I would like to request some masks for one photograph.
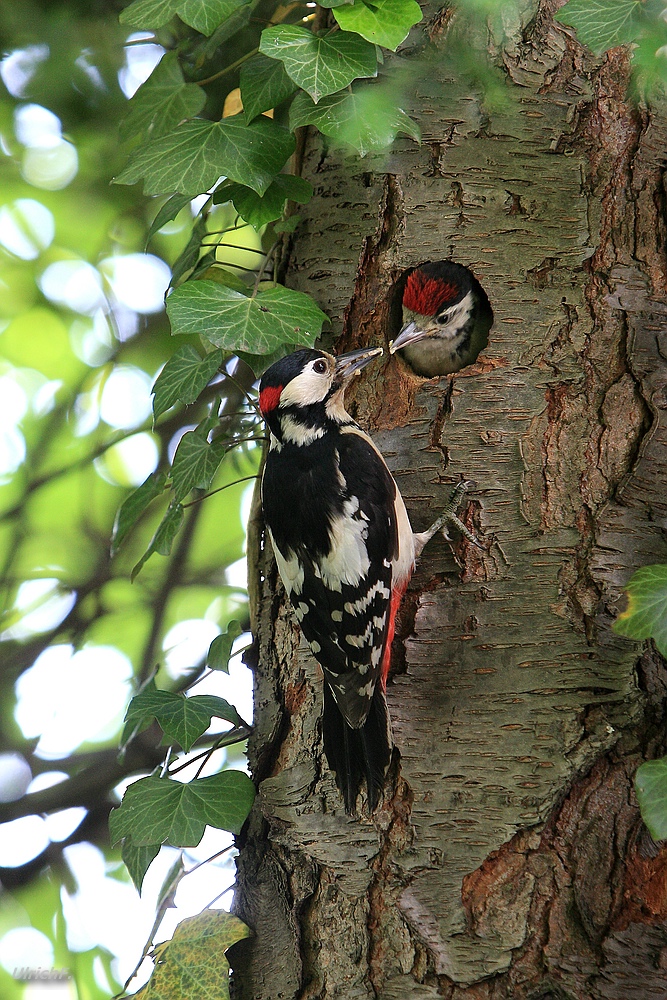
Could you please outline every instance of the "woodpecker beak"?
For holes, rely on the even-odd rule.
[[[383,347],[377,347],[375,348],[365,348],[347,353],[337,357],[335,370],[336,376],[346,381],[358,372],[359,372],[371,361],[375,358],[383,354]]]
[[[410,344],[415,343],[430,335],[413,321],[405,325],[400,332],[398,336],[390,345],[390,355]]]

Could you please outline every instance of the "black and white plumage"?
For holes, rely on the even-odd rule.
[[[390,348],[392,354],[399,350],[415,372],[425,378],[452,373],[474,362],[480,352],[488,344],[488,334],[493,322],[493,312],[487,296],[480,284],[469,269],[451,260],[426,263],[413,270],[408,277],[403,292],[403,327]]]
[[[353,375],[382,351],[378,348],[335,357],[318,350],[303,349],[273,364],[260,380],[260,409],[272,435],[262,482],[263,511],[280,573],[307,642],[323,670],[325,679],[323,730],[325,752],[349,812],[353,812],[362,779],[366,782],[369,807],[374,811],[380,799],[391,754],[391,731],[384,694],[397,608],[427,534],[414,537],[400,492],[376,446],[344,409],[344,390]]]

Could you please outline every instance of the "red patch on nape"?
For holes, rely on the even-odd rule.
[[[259,406],[261,414],[265,415],[278,406],[283,386],[268,386],[261,391],[259,398]]]
[[[422,270],[418,269],[409,274],[403,295],[403,306],[411,311],[420,315],[433,316],[444,306],[457,298],[459,290],[456,285],[438,278],[428,277]]]

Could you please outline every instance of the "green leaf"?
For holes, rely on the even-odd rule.
[[[189,275],[199,263],[202,247],[202,243],[208,231],[205,218],[200,215],[195,221],[190,238],[174,263],[171,268],[171,286],[174,287],[181,283],[181,279]]]
[[[222,364],[222,352],[214,350],[202,358],[193,346],[188,345],[179,349],[168,361],[153,386],[153,411],[155,419],[177,402],[188,404],[194,403],[203,390]]]
[[[370,42],[394,50],[404,41],[412,27],[422,19],[422,11],[416,0],[373,0],[367,4],[362,0],[354,0],[353,4],[338,5],[334,11],[334,16],[342,30],[356,32]]]
[[[190,203],[191,199],[189,195],[185,195],[175,194],[168,199],[160,209],[155,217],[150,227],[146,240],[146,246],[154,234],[169,222],[175,219],[182,209]]]
[[[182,20],[206,36],[210,36],[217,27],[224,22],[240,7],[245,6],[248,0],[180,0],[177,11]]]
[[[226,439],[219,438],[211,443],[207,442],[206,437],[195,431],[188,431],[181,438],[172,463],[171,476],[175,496],[178,501],[182,500],[195,488],[204,489],[208,488],[224,456],[227,445]]]
[[[201,280],[181,286],[167,300],[167,310],[174,334],[199,333],[222,350],[245,351],[251,354],[267,354],[286,343],[312,345],[328,318],[307,295],[279,286],[258,293],[252,298],[208,280]]]
[[[281,217],[286,201],[290,200],[304,204],[312,198],[313,189],[311,184],[299,177],[289,174],[278,174],[263,196],[260,196],[244,185],[233,184],[225,191],[236,210],[243,220],[258,230],[264,225]]]
[[[166,473],[160,472],[155,472],[148,477],[120,506],[116,515],[112,538],[112,555],[117,552],[124,539],[151,502],[164,491],[166,484]]]
[[[240,6],[248,0],[134,0],[119,16],[119,22],[146,29],[153,29],[165,26],[177,13],[183,21],[203,34],[208,36]]]
[[[182,694],[161,690],[156,687],[153,679],[130,701],[126,714],[122,740],[124,746],[131,737],[144,730],[156,719],[166,736],[172,741],[177,742],[187,753],[198,738],[203,735],[209,727],[214,716],[239,726],[243,722],[234,708],[225,699],[209,695],[200,695],[188,697]]]
[[[203,108],[206,98],[204,91],[197,84],[185,84],[176,52],[169,52],[164,56],[149,78],[137,91],[128,104],[126,113],[121,121],[119,129],[122,139],[136,138],[146,136],[153,138],[164,135],[184,119],[193,117]]]
[[[161,843],[154,844],[138,847],[127,838],[122,841],[121,855],[136,889],[140,894],[145,875],[152,862],[160,851]]]
[[[646,762],[639,767],[635,776],[635,787],[642,818],[654,840],[658,841],[667,839],[667,757]]]
[[[270,59],[260,53],[242,65],[240,72],[240,89],[244,112],[247,122],[251,121],[258,115],[279,105],[297,91],[297,85],[289,78],[281,62],[275,59]]]
[[[295,148],[295,138],[285,129],[266,117],[261,117],[248,125],[242,113],[215,123],[197,118],[183,124],[168,134],[151,141],[135,152],[131,161],[116,179],[115,183],[132,184],[144,178],[144,191],[149,194],[179,193],[193,197],[210,189],[222,175],[249,186],[259,194],[263,194]]]
[[[211,669],[229,672],[229,660],[231,656],[233,643],[243,632],[242,627],[238,621],[233,620],[229,622],[226,632],[219,635],[214,639],[210,645],[207,657],[206,665]]]
[[[109,823],[113,843],[129,837],[136,847],[166,843],[176,847],[194,847],[200,842],[207,824],[238,834],[254,801],[254,787],[248,776],[238,770],[226,770],[217,774],[185,783],[168,778],[151,776],[134,781],[127,789],[120,806],[111,812]]]
[[[278,25],[265,29],[262,33],[259,51],[267,56],[282,62],[289,77],[318,103],[321,98],[345,88],[358,77],[373,77],[377,75],[377,59],[375,47],[354,33],[342,32],[320,38],[307,29],[294,25]]]
[[[156,949],[156,965],[150,980],[136,995],[137,1000],[170,1000],[187,996],[188,1000],[229,1000],[229,965],[223,953],[234,944],[250,935],[250,929],[239,919],[224,911],[210,909],[179,923],[171,940],[159,945]]]
[[[136,0],[118,14],[120,23],[150,30],[161,27],[168,23],[176,13],[180,0]]]
[[[276,223],[274,227],[275,233],[290,233],[294,232],[301,221],[303,217],[299,214],[295,214],[290,216],[286,219]]]
[[[391,89],[371,86],[357,88],[352,93],[346,92],[327,97],[316,106],[305,94],[297,94],[290,110],[290,125],[293,129],[301,125],[315,124],[322,133],[329,136],[339,144],[351,146],[363,157],[370,152],[385,149],[393,143],[398,132],[403,132],[419,142],[420,135],[418,126],[394,101]]]
[[[152,554],[156,553],[164,555],[169,555],[174,540],[182,524],[184,513],[183,507],[178,503],[171,503],[148,548],[131,572],[131,579],[134,580]]]
[[[667,657],[667,565],[657,564],[640,568],[635,572],[625,588],[628,599],[627,609],[619,615],[613,626],[613,630],[618,634],[635,639],[652,638],[661,654]]]
[[[577,40],[599,54],[610,48],[633,41],[640,35],[642,28],[637,17],[642,6],[640,0],[569,0],[555,15],[555,19],[576,29]]]

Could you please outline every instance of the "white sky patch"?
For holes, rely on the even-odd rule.
[[[48,148],[40,147],[25,148],[22,159],[22,175],[29,184],[42,189],[51,191],[64,189],[78,174],[78,156],[77,151],[73,144],[63,139],[58,144]]]
[[[123,305],[141,314],[151,314],[159,312],[164,308],[164,296],[171,278],[170,268],[162,259],[150,254],[135,253],[107,258],[101,262],[100,269],[111,285],[114,295]]]
[[[28,794],[48,788],[60,783],[69,777],[66,772],[58,771],[47,771],[36,775],[30,784],[27,790]]]
[[[102,288],[101,278],[97,270],[84,260],[64,260],[51,263],[43,272],[38,283],[44,295],[56,304],[67,306],[74,311],[93,316],[100,308],[105,308],[106,301]]]
[[[24,757],[18,753],[1,753],[0,758],[0,803],[15,801],[24,795],[32,780],[32,774],[30,766]]]
[[[37,756],[56,758],[68,755],[84,742],[99,742],[111,738],[120,726],[130,692],[130,683],[133,676],[132,667],[126,656],[113,647],[88,645],[74,654],[71,645],[50,646],[38,657],[33,666],[23,673],[16,683],[17,704],[14,715],[26,739],[40,738],[35,751]]]
[[[104,455],[94,461],[94,465],[98,473],[107,481],[115,485],[130,486],[140,486],[148,475],[156,469],[159,458],[159,450],[154,438],[150,433],[143,432],[125,439],[107,450]]]
[[[66,839],[74,832],[84,819],[87,814],[87,809],[83,807],[73,807],[67,809],[54,812],[45,817],[46,828],[49,839],[53,842],[60,842]]]
[[[203,619],[186,619],[173,626],[166,635],[163,642],[163,648],[166,654],[165,659],[166,669],[171,677],[178,677],[186,670],[195,666],[205,657],[211,642],[220,634],[220,628],[211,621]],[[194,693],[200,693],[198,688]]]
[[[60,624],[74,605],[76,594],[70,591],[64,591],[58,579],[52,577],[25,581],[19,586],[14,606],[16,612],[21,613],[21,617],[15,624],[11,625],[0,634],[0,639],[22,639],[51,629]]]
[[[144,44],[135,44],[143,39],[152,39],[152,35],[141,32],[136,32],[129,36],[128,41],[134,43],[125,47],[125,65],[118,73],[119,84],[127,98],[131,98],[139,87],[146,81],[165,52],[164,48],[149,41]]]
[[[115,342],[104,310],[100,307],[91,318],[78,318],[73,321],[69,329],[70,341],[74,352],[78,358],[91,367],[97,367],[103,365],[110,357],[114,350]]]
[[[18,199],[0,208],[0,243],[11,253],[24,260],[34,260],[51,245],[55,235],[55,223],[53,215],[47,207],[33,199]]]
[[[102,392],[100,406],[100,417],[112,427],[120,429],[131,429],[145,422],[151,414],[151,392],[153,379],[142,370],[134,366],[126,365],[118,365],[112,371],[105,383]]]
[[[62,129],[60,119],[50,110],[40,105],[31,103],[18,106],[14,113],[14,126],[17,139],[26,147],[47,149],[57,147],[62,140]]]
[[[48,45],[44,44],[26,46],[22,49],[15,49],[0,62],[0,76],[10,94],[17,98],[23,98],[25,90],[40,64],[48,59],[50,52]]]
[[[0,965],[11,975],[17,967],[34,967],[51,968],[54,962],[54,951],[52,942],[45,934],[33,927],[25,926],[15,928],[7,932],[0,941]]]
[[[4,867],[19,867],[29,862],[43,852],[50,842],[45,821],[41,817],[33,815],[24,817],[5,823],[0,824],[0,865]]]

